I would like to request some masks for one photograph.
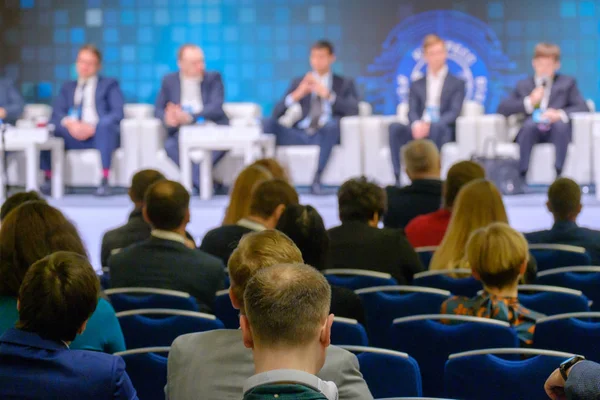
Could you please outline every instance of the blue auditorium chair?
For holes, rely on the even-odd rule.
[[[547,315],[553,315],[578,312],[590,312],[589,299],[580,291],[561,287],[538,285],[520,285],[518,288],[518,296],[520,304],[529,309]]]
[[[479,349],[504,347],[511,348],[520,346],[516,331],[506,322],[491,319],[466,316],[435,314],[437,315],[424,315],[395,319],[390,333],[392,349],[409,353],[419,364],[423,381],[423,391],[426,396],[440,397],[444,395],[443,386],[444,365],[450,354],[471,350]],[[442,321],[452,321],[452,325],[443,324]]]
[[[427,246],[425,247],[420,247],[415,249],[425,269],[428,269],[432,258],[434,254],[438,247],[439,246]]]
[[[545,381],[561,362],[573,356],[573,354],[543,350],[515,348],[511,349],[491,349],[472,351],[451,355],[445,366],[444,378],[446,396],[467,400],[499,400],[518,399],[537,400],[548,399],[544,389]],[[510,361],[505,360],[506,355],[510,356]],[[532,357],[520,361],[525,356]]]
[[[538,272],[551,269],[574,266],[586,266],[591,265],[591,257],[586,252],[585,248],[577,246],[554,244],[530,244],[529,246],[530,252],[536,260]]]
[[[584,312],[582,313],[571,313],[551,316],[537,321],[534,336],[534,346],[537,348],[542,348],[573,353],[583,355],[588,359],[600,363],[600,312]]]
[[[387,348],[390,344],[389,333],[394,319],[402,317],[423,314],[434,314],[440,312],[441,305],[451,294],[450,292],[432,288],[426,288],[414,286],[386,286],[362,289],[355,291],[361,299],[365,311],[367,330],[370,342],[373,346]]]
[[[469,297],[474,297],[483,287],[481,283],[471,276],[472,271],[468,269],[456,269],[452,270],[439,270],[422,272],[414,275],[413,282],[414,285],[425,287],[431,287],[450,291],[453,295],[457,295]],[[461,276],[465,275],[467,277],[461,278],[456,278],[452,276],[456,274]]]
[[[213,315],[209,314],[187,311],[167,309],[141,309],[121,312],[116,314],[122,329],[127,349],[162,346],[170,346],[177,337],[185,334],[220,329],[224,328],[224,324]]]
[[[151,288],[116,288],[103,291],[109,298],[112,305],[117,312],[139,309],[157,308],[195,311],[199,310],[196,300],[190,294],[180,291]]]
[[[229,289],[224,289],[216,293],[214,305],[213,310],[214,314],[217,318],[223,322],[225,328],[230,329],[237,329],[240,327],[239,322],[239,310],[234,309],[229,296]]]
[[[164,388],[167,382],[167,357],[170,347],[150,347],[146,348],[138,349],[115,353],[116,356],[121,356],[124,360],[126,364],[126,371],[130,378],[139,398],[147,400],[165,400]]]
[[[421,377],[418,363],[408,354],[390,350],[371,347],[353,346],[339,346],[357,355],[361,372],[372,394],[375,399],[389,397],[418,397],[422,395],[422,388]]]
[[[335,317],[334,320],[331,331],[331,344],[337,345],[369,346],[369,344],[365,328],[357,321],[353,319],[339,317]]]
[[[577,266],[575,267],[567,267],[548,270],[538,273],[536,283],[546,285],[551,285],[569,288],[581,291],[588,299],[592,301],[591,311],[600,311],[600,266]]]
[[[354,290],[370,287],[380,286],[397,285],[396,281],[390,274],[368,270],[350,269],[330,269],[322,271],[329,283],[334,286],[339,286]]]

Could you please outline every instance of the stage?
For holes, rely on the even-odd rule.
[[[122,195],[105,198],[99,198],[89,195],[69,195],[59,200],[50,200],[51,204],[61,209],[76,225],[84,240],[93,264],[96,269],[100,269],[100,250],[102,235],[107,230],[123,224],[132,208],[131,204],[127,196]],[[523,232],[549,228],[552,223],[552,218],[545,208],[546,197],[544,193],[527,195],[504,197],[511,225],[515,228]],[[207,201],[201,201],[196,195],[192,200],[191,222],[188,229],[194,236],[199,241],[207,231],[219,225],[223,217],[225,208],[228,202],[228,196],[217,196]],[[327,227],[333,227],[339,223],[337,207],[337,198],[333,195],[323,196],[301,195],[300,203],[313,205],[321,214]],[[583,226],[595,229],[600,229],[600,202],[590,195],[584,195],[583,200],[584,207],[578,221]]]

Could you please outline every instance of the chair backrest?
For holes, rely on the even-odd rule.
[[[358,105],[359,111],[358,115],[361,116],[368,116],[372,115],[372,107],[370,103],[364,101],[360,101]]]
[[[434,314],[440,312],[441,305],[452,293],[437,289],[412,286],[385,286],[362,289],[355,291],[361,299],[365,311],[367,328],[370,342],[373,346],[382,347],[388,347],[390,342],[389,333],[394,319],[402,317],[423,314]]]
[[[140,399],[148,399],[153,400],[164,399],[164,388],[167,382],[167,357],[170,347],[151,347],[146,348],[131,350],[114,354],[122,357],[126,364],[126,370]]]
[[[516,399],[544,399],[548,398],[544,390],[545,381],[561,362],[574,355],[566,353],[532,349],[515,349],[491,349],[451,355],[445,367],[444,379],[447,396],[470,400],[475,399],[497,400]],[[509,361],[496,355],[522,355],[534,357],[523,360],[515,360]]]
[[[154,105],[150,104],[144,104],[138,103],[136,104],[130,103],[124,105],[124,117],[130,119],[145,119],[154,118]]]
[[[396,280],[389,274],[367,270],[351,269],[330,269],[321,271],[331,285],[345,287],[352,290],[356,290],[364,288],[379,286],[397,285]]]
[[[127,349],[161,346],[170,346],[177,337],[184,334],[220,329],[224,328],[223,323],[217,319],[214,315],[189,311],[185,311],[168,309],[140,309],[120,312],[116,314],[122,329],[125,339]]]
[[[577,266],[591,265],[591,259],[589,255],[583,247],[557,244],[530,244],[529,248],[537,263],[538,271],[543,271],[562,267]]]
[[[33,120],[39,118],[45,118],[50,119],[52,112],[52,106],[45,104],[27,104],[24,108],[23,115],[22,113],[22,118],[28,120]]]
[[[589,299],[580,291],[560,287],[539,285],[520,285],[518,289],[519,293],[519,302],[525,307],[531,310],[547,315],[552,315],[577,312],[590,312]]]
[[[148,288],[116,288],[114,289],[109,289],[104,292],[109,297],[114,308],[117,312],[130,310],[156,308],[198,311],[199,308],[195,299],[187,293],[178,291],[162,289]]]
[[[568,352],[583,355],[588,359],[593,361],[600,362],[600,348],[597,343],[600,343],[600,312],[584,312],[582,313],[571,313],[551,316],[537,321],[534,336],[534,346],[538,348],[542,348]]]
[[[335,345],[342,345],[365,346],[369,345],[366,331],[364,327],[354,319],[335,317],[332,327],[331,334],[331,343]]]
[[[411,357],[408,354],[390,350],[370,347],[352,346],[340,346],[343,348],[357,355],[359,362],[361,372],[374,398],[396,397],[407,396],[422,396],[422,387],[420,371],[418,363]]]
[[[259,104],[248,102],[237,102],[233,103],[223,103],[223,109],[227,116],[231,119],[254,119],[262,117],[262,109]]]
[[[425,247],[420,247],[415,249],[415,250],[419,256],[422,263],[425,267],[425,268],[429,268],[430,263],[433,256],[438,247],[439,246],[427,246]]]
[[[214,305],[213,310],[215,315],[219,320],[223,322],[225,328],[230,329],[237,329],[240,327],[239,320],[239,310],[234,309],[231,302],[228,289],[224,289],[216,293]]]
[[[564,287],[582,291],[587,298],[592,301],[591,310],[596,311],[600,311],[600,266],[576,266],[574,267],[568,267],[560,268],[539,272],[537,276],[536,282],[545,285],[551,285]]]
[[[390,335],[392,339],[391,348],[406,352],[416,359],[419,364],[423,381],[423,391],[426,396],[443,396],[443,375],[445,362],[450,354],[469,350],[502,347],[516,347],[520,344],[516,332],[508,323],[490,319],[452,315],[441,315],[437,314],[401,318],[394,320]],[[447,325],[441,322],[448,322],[452,325]]]
[[[412,284],[424,287],[431,287],[450,291],[452,294],[470,297],[475,296],[483,287],[481,283],[471,276],[471,270],[467,269],[456,269],[452,270],[439,270],[422,272],[414,275]],[[456,278],[452,276],[456,274],[461,275],[468,275],[468,277],[462,278]]]

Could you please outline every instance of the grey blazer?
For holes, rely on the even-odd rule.
[[[254,374],[254,364],[251,350],[244,347],[241,330],[217,330],[180,336],[172,344],[168,359],[168,379],[165,391],[167,400],[195,400],[201,398],[205,400],[240,400],[243,395],[243,383]],[[373,398],[359,370],[358,360],[352,353],[335,346],[329,346],[325,364],[317,377],[327,381],[333,381],[338,387],[340,400],[372,400]]]

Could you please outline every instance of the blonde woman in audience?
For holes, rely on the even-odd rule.
[[[224,219],[221,225],[229,225],[236,224],[239,220],[248,216],[250,208],[251,196],[253,189],[261,183],[274,178],[273,173],[266,167],[255,163],[242,170],[236,179],[230,193],[230,202],[227,207]]]
[[[285,181],[291,184],[288,173],[284,167],[276,160],[273,158],[265,158],[256,161],[251,165],[257,165],[262,166],[268,169],[271,173],[274,179],[280,179]]]

